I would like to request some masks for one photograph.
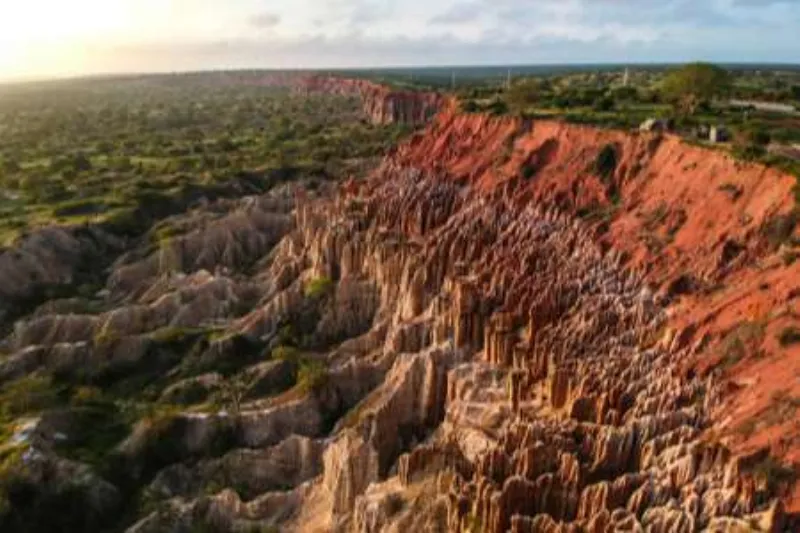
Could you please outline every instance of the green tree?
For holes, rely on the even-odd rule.
[[[714,98],[726,95],[730,91],[732,84],[730,74],[725,70],[713,64],[698,62],[688,64],[668,74],[663,83],[662,90],[665,96],[676,108],[679,112],[690,115],[695,113],[700,106],[710,103]]]
[[[516,82],[507,90],[506,100],[513,111],[523,111],[539,102],[542,94],[542,89],[539,81],[535,79],[524,79]]]

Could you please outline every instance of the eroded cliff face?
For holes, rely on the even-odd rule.
[[[665,298],[671,334],[682,343],[691,344],[691,352],[681,363],[686,372],[721,373],[726,386],[726,402],[715,414],[715,433],[735,450],[751,454],[766,446],[789,463],[800,462],[800,439],[789,404],[800,395],[800,345],[780,341],[783,334],[799,327],[800,263],[794,261],[800,236],[796,199],[797,178],[763,166],[738,162],[723,151],[691,146],[675,136],[644,133],[628,133],[546,121],[527,121],[456,113],[451,108],[440,114],[431,126],[397,151],[396,163],[441,173],[457,183],[470,183],[488,198],[503,198],[515,204],[550,205],[579,217],[591,228],[594,240],[604,248],[622,252],[625,266],[642,274],[648,286]],[[788,503],[794,509],[800,508],[797,496]]]
[[[594,240],[591,228],[568,215],[519,203],[514,195],[491,198],[442,174],[434,175],[403,167],[389,160],[373,182],[325,213],[326,227],[347,235],[347,246],[328,248],[322,268],[346,276],[366,274],[381,280],[384,313],[391,312],[390,333],[413,327],[412,346],[375,346],[372,359],[396,358],[386,380],[355,408],[356,417],[326,453],[325,470],[312,513],[299,515],[297,530],[398,530],[415,519],[432,530],[539,531],[607,531],[624,529],[657,531],[734,530],[738,527],[781,529],[784,519],[775,486],[758,470],[765,456],[737,456],[705,433],[713,424],[712,414],[724,396],[718,379],[686,375],[681,368],[692,351],[686,339],[669,332],[665,297],[654,295],[644,276],[625,269],[618,252],[604,253]],[[390,256],[396,279],[369,273],[370,258],[387,258],[386,241],[394,245]],[[424,355],[425,379],[413,364],[419,356],[403,354],[409,350]],[[402,429],[409,425],[416,431],[410,438]]]
[[[796,321],[798,266],[781,262],[767,230],[790,215],[792,179],[770,170],[739,164],[722,154],[690,147],[671,137],[603,131],[585,127],[458,114],[448,107],[429,127],[393,152],[369,178],[310,195],[284,186],[262,196],[218,201],[167,220],[177,235],[157,246],[143,245],[113,262],[99,312],[76,312],[69,302],[52,302],[18,323],[3,345],[11,353],[0,363],[0,383],[37,371],[110,380],[142,366],[174,379],[160,394],[178,404],[191,394],[209,396],[245,374],[252,377],[234,412],[189,408],[161,422],[142,421],[119,447],[120,456],[138,476],[146,466],[153,471],[146,493],[168,501],[128,529],[133,533],[186,531],[202,526],[225,532],[277,526],[282,531],[693,532],[796,531],[787,478],[776,476],[769,449],[735,436],[733,416],[749,393],[768,406],[770,387],[793,390],[796,384],[768,379],[771,365],[792,364],[793,349],[768,351],[774,328]],[[761,380],[735,382],[738,370],[753,363],[746,352],[724,375],[711,361],[738,316],[757,304],[787,306],[763,324]],[[284,383],[298,361],[265,359],[283,340],[287,323],[296,326],[324,378],[304,387]],[[187,352],[173,330],[211,326],[219,330]],[[361,81],[322,88],[367,93]],[[169,457],[154,453],[154,443],[169,443]],[[381,102],[376,117],[399,118]],[[788,422],[775,430],[791,435]]]
[[[445,98],[437,94],[428,92],[396,90],[365,80],[359,80],[321,76],[307,76],[296,81],[295,89],[301,93],[314,92],[322,92],[332,94],[357,96],[362,99],[366,115],[376,124],[399,123],[415,126],[426,124],[445,103]]]
[[[413,526],[428,531],[686,531],[783,530],[786,520],[777,485],[763,474],[764,454],[741,456],[706,435],[724,392],[715,377],[687,376],[681,369],[692,348],[668,331],[667,300],[648,289],[644,275],[625,269],[619,252],[605,252],[594,240],[591,228],[565,213],[486,195],[441,175],[427,174],[389,160],[369,183],[343,188],[336,199],[299,205],[296,230],[277,247],[267,278],[285,280],[272,296],[240,321],[240,327],[265,336],[276,327],[275,312],[291,314],[299,299],[289,296],[295,281],[329,275],[341,287],[358,285],[364,298],[376,290],[380,297],[358,335],[327,356],[332,375],[321,395],[345,403],[348,414],[338,422],[323,455],[322,477],[281,496],[279,508],[255,500],[245,504],[229,493],[175,508],[182,521],[199,513],[227,530],[255,523],[278,523],[287,531],[401,531]],[[154,514],[135,531],[157,531],[165,525]]]

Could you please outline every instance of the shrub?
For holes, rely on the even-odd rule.
[[[305,296],[308,298],[320,298],[330,293],[333,288],[333,282],[329,277],[323,276],[312,280],[305,286]]]
[[[158,329],[150,334],[151,340],[163,344],[181,344],[187,341],[193,341],[199,336],[209,333],[206,329],[198,328],[193,328],[168,326]]]
[[[607,144],[601,149],[596,158],[594,164],[594,170],[604,181],[608,181],[613,175],[616,169],[617,163],[617,154],[616,149],[613,144]]]
[[[272,350],[271,357],[274,360],[286,361],[288,362],[297,363],[300,359],[300,353],[298,349],[294,347],[290,346],[286,346],[282,345],[277,347]]]
[[[304,392],[316,391],[326,383],[328,379],[328,370],[324,363],[317,360],[307,360],[302,362],[298,372],[297,383],[298,387]]]
[[[790,326],[783,329],[778,336],[778,340],[782,347],[788,347],[788,346],[800,343],[800,329],[794,326]]]
[[[503,100],[495,99],[487,106],[486,111],[493,115],[497,116],[506,115],[509,111],[509,107]]]
[[[522,176],[525,180],[529,180],[535,176],[536,172],[536,166],[531,162],[526,162],[522,167],[521,172]]]
[[[601,111],[601,112],[614,110],[615,105],[615,101],[610,97],[605,96],[597,99],[593,104],[593,109],[596,111]]]
[[[28,376],[5,386],[0,396],[0,408],[5,415],[16,416],[42,410],[50,407],[58,402],[58,393],[49,377]]]
[[[520,80],[513,84],[507,92],[506,99],[511,107],[516,111],[521,111],[538,103],[541,97],[542,89],[539,81],[535,79],[527,79],[525,80]]]
[[[723,369],[730,368],[742,360],[748,354],[748,349],[757,346],[763,340],[765,331],[763,324],[747,321],[743,321],[727,334],[723,339],[721,345],[722,357],[721,364]]]
[[[775,216],[768,220],[762,228],[762,234],[767,240],[772,249],[777,249],[791,238],[798,221],[798,215],[796,211],[782,215]]]
[[[754,474],[758,477],[762,478],[766,482],[769,489],[773,494],[782,486],[793,483],[797,479],[797,474],[794,468],[784,466],[772,457],[768,457],[755,466],[754,470]]]
[[[771,138],[770,134],[766,130],[760,129],[756,129],[748,132],[747,136],[750,144],[758,146],[767,146],[771,142]]]
[[[70,401],[74,405],[89,405],[99,403],[103,400],[103,394],[101,389],[94,387],[84,386],[76,389],[73,393]]]
[[[465,113],[476,113],[480,111],[480,107],[475,100],[470,99],[465,101],[461,102],[461,111]]]
[[[738,159],[751,162],[757,161],[766,155],[766,150],[763,146],[755,144],[745,144],[743,145],[739,144],[734,146],[733,151],[733,155]]]

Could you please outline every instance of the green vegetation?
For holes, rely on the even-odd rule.
[[[530,119],[550,119],[617,129],[637,129],[649,119],[656,119],[689,141],[728,149],[740,160],[764,164],[798,176],[797,201],[800,206],[800,106],[800,69],[726,68],[706,63],[691,63],[681,67],[640,66],[627,68],[623,65],[590,67],[513,68],[511,81],[508,69],[465,69],[459,73],[463,81],[454,87],[463,112],[510,113]],[[438,87],[452,89],[439,71],[433,69],[425,80]],[[764,103],[784,105],[786,109],[764,107]],[[722,133],[712,138],[711,127]]]
[[[104,222],[120,230],[142,231],[149,224],[138,224],[141,211],[169,208],[170,204],[239,177],[257,184],[263,180],[304,175],[323,179],[347,173],[361,159],[379,155],[407,131],[403,126],[376,126],[364,121],[359,99],[336,96],[293,96],[289,90],[260,85],[260,73],[206,74],[75,80],[0,87],[0,247],[31,228],[52,223],[76,224]]]
[[[612,178],[617,166],[617,153],[616,149],[613,145],[609,144],[603,147],[598,154],[595,160],[594,166],[594,170],[603,180],[607,182]]]
[[[795,469],[791,467],[785,466],[771,456],[769,456],[756,465],[753,472],[755,476],[764,480],[772,493],[776,493],[782,488],[791,485],[797,478],[797,473]]]
[[[295,376],[294,381],[297,388],[303,393],[307,393],[316,391],[327,383],[328,375],[328,369],[324,361],[320,360],[302,352],[297,348],[289,346],[278,346],[272,352],[271,359],[285,361],[293,364],[295,368]]]
[[[796,209],[793,211],[783,215],[776,215],[766,222],[762,230],[762,234],[772,248],[777,249],[783,244],[789,241],[793,234],[795,227],[797,226],[800,210]]]
[[[59,401],[60,392],[49,377],[31,375],[10,383],[2,388],[0,394],[0,412],[4,418],[36,413],[42,410],[56,405]]]
[[[788,326],[781,331],[778,336],[779,343],[783,347],[788,347],[793,345],[800,344],[800,328],[792,326]]]
[[[311,280],[306,286],[304,292],[306,297],[315,299],[320,298],[330,293],[333,289],[333,282],[329,277],[323,276]]]
[[[765,326],[761,323],[749,321],[743,321],[725,335],[720,345],[721,355],[721,367],[724,369],[731,368],[742,360],[750,353],[754,353],[759,347],[765,335]]]
[[[715,98],[726,95],[731,90],[731,76],[726,70],[711,64],[698,62],[688,64],[669,73],[665,78],[662,85],[662,90],[666,100],[672,103],[680,113],[691,115],[695,113],[701,106],[708,107]]]
[[[172,251],[187,228],[173,216],[219,198],[260,194],[274,186],[302,179],[312,192],[322,181],[360,174],[409,130],[404,126],[374,125],[365,119],[359,97],[297,94],[263,84],[263,73],[245,72],[86,79],[0,87],[0,250],[37,228],[53,224],[74,226],[82,238],[93,239],[95,226],[117,235],[131,254],[161,254],[161,271],[177,269]],[[334,288],[333,280],[323,277],[308,281],[303,309],[282,324],[272,358],[287,361],[274,376],[249,367],[263,362],[274,340],[209,326],[142,329],[141,352],[123,353],[121,332],[107,325],[98,329],[74,361],[56,362],[28,376],[0,384],[0,531],[116,531],[140,517],[148,501],[144,489],[160,469],[179,461],[218,456],[240,445],[239,418],[246,396],[256,384],[264,389],[246,400],[268,397],[293,387],[297,394],[315,394],[328,382],[326,360],[309,352],[328,341],[315,339],[317,323]],[[48,455],[81,463],[118,488],[124,505],[112,528],[96,524],[83,493],[27,478],[22,455],[41,437]],[[44,288],[3,318],[3,326],[30,314],[43,302],[56,299],[68,300],[70,312],[98,313],[112,306],[99,292],[106,286],[107,266],[123,252],[114,248],[81,266],[72,282]],[[212,410],[226,410],[233,416],[220,418],[207,446],[196,453],[186,451],[187,411],[206,415]],[[127,438],[133,452],[119,453],[119,445]],[[7,357],[14,346],[4,342],[0,358]],[[35,436],[26,435],[37,423]]]

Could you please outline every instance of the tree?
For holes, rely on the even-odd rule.
[[[800,85],[793,85],[790,90],[792,99],[796,100],[796,101],[800,102]]]
[[[665,79],[662,86],[662,90],[666,98],[673,103],[680,112],[691,115],[703,104],[707,104],[715,98],[727,94],[731,88],[731,77],[727,71],[713,64],[696,62],[684,66],[671,72]]]
[[[615,107],[615,102],[613,98],[609,96],[599,96],[593,103],[593,109],[596,111],[612,111]]]
[[[506,99],[510,107],[516,111],[522,111],[534,105],[540,100],[541,94],[541,87],[539,81],[535,79],[525,79],[515,83],[508,89]]]

